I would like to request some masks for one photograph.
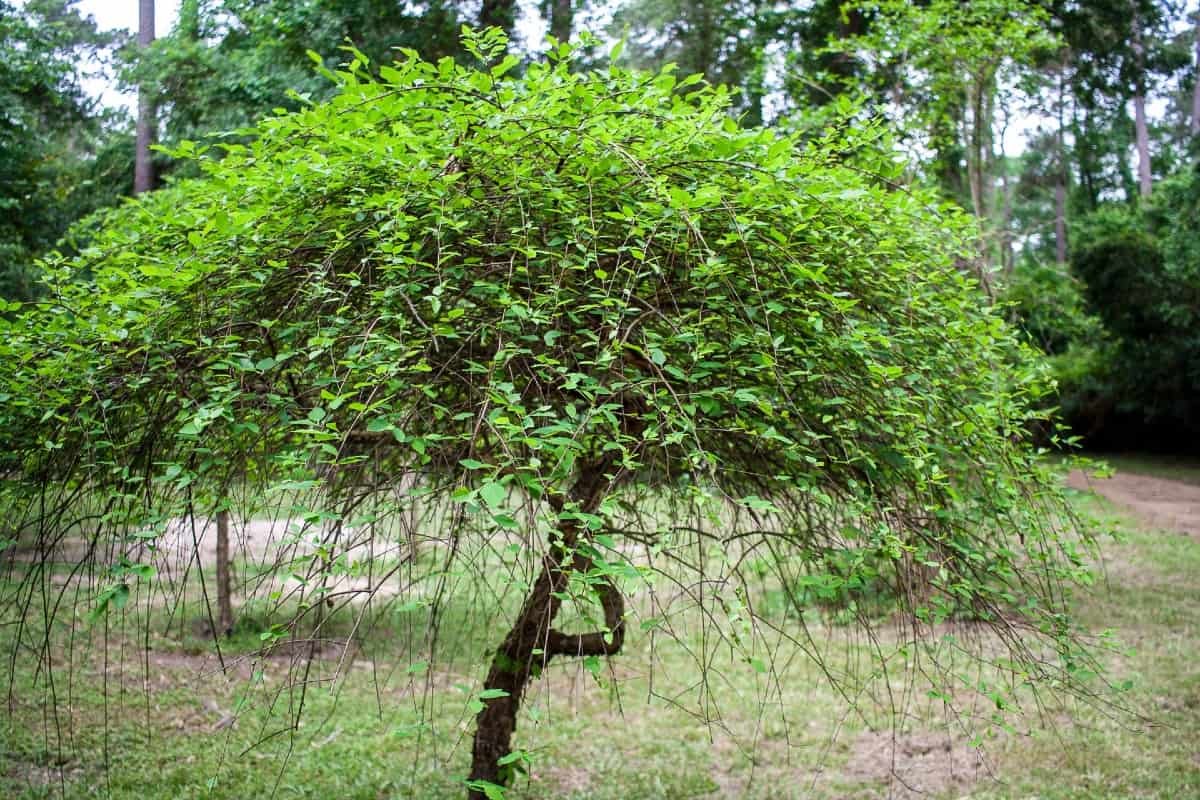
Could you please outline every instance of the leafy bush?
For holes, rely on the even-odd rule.
[[[1112,340],[1104,370],[1093,377],[1108,383],[1112,416],[1103,426],[1115,428],[1102,437],[1108,442],[1156,444],[1187,449],[1200,437],[1200,243],[1200,180],[1193,170],[1161,182],[1148,206],[1139,212],[1106,207],[1085,219],[1078,229],[1072,268],[1082,281],[1089,308],[1101,321]]]
[[[469,709],[477,716],[472,789],[493,795],[515,758],[510,741],[526,685],[552,657],[585,656],[591,670],[619,652],[639,613],[645,630],[673,630],[680,604],[701,605],[698,670],[719,646],[759,666],[758,627],[742,569],[745,557],[766,553],[780,586],[815,571],[846,587],[868,586],[879,573],[906,577],[899,653],[891,663],[908,662],[907,638],[930,634],[957,608],[992,623],[1005,647],[942,641],[921,650],[921,671],[953,683],[966,652],[1011,677],[975,686],[1001,709],[1000,693],[1074,685],[1088,659],[1068,619],[1063,584],[1088,577],[1055,482],[1025,442],[1048,387],[1041,364],[955,265],[973,246],[972,227],[959,215],[934,213],[930,196],[895,191],[873,176],[894,173],[895,160],[868,147],[850,162],[840,134],[810,141],[739,126],[727,115],[728,96],[692,77],[622,71],[573,73],[565,46],[515,80],[493,33],[467,40],[487,69],[406,57],[373,80],[354,62],[331,102],[263,122],[258,139],[202,166],[206,175],[121,208],[81,257],[50,263],[49,301],[5,327],[0,338],[0,432],[10,510],[35,523],[43,548],[54,548],[80,488],[103,500],[89,552],[139,555],[174,523],[222,503],[250,516],[281,495],[296,532],[278,545],[278,570],[296,574],[297,619],[274,627],[280,638],[320,632],[327,602],[347,603],[376,589],[331,589],[361,543],[392,541],[387,524],[416,515],[429,570],[411,566],[406,590],[435,605],[465,596],[480,612],[521,607]],[[126,562],[97,570],[122,603],[149,575]],[[588,634],[551,627],[564,604],[574,603]],[[428,638],[429,662],[442,657],[435,626]]]
[[[1055,266],[1033,261],[1022,261],[1004,287],[1003,301],[1011,307],[1015,320],[1026,336],[1044,352],[1051,355],[1063,354],[1072,344],[1097,343],[1105,335],[1099,320],[1088,312],[1079,279]]]

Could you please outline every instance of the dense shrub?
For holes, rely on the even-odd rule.
[[[1197,446],[1200,426],[1200,178],[1192,170],[1160,182],[1151,200],[1138,209],[1108,205],[1082,218],[1072,229],[1073,251],[1069,270],[1028,261],[1020,264],[1007,285],[1005,298],[1028,339],[1049,354],[1064,420],[1088,445],[1104,448],[1144,448],[1184,450]]]
[[[998,682],[976,684],[997,710],[1030,685],[1071,686],[1089,661],[1070,623],[1063,584],[1088,577],[1055,480],[1025,443],[1047,389],[1040,363],[956,266],[973,247],[973,227],[958,214],[934,212],[931,196],[890,190],[896,160],[871,148],[857,156],[841,133],[810,141],[735,124],[724,91],[703,88],[699,76],[573,71],[565,59],[530,65],[520,80],[505,76],[517,61],[473,40],[490,69],[426,63],[410,53],[375,81],[355,62],[331,102],[263,122],[259,138],[202,167],[206,174],[122,208],[80,257],[50,264],[49,300],[6,327],[0,341],[0,425],[11,506],[53,548],[79,486],[102,501],[93,539],[131,560],[176,517],[245,497],[299,497],[290,513],[320,533],[318,554],[280,550],[281,568],[300,576],[299,617],[319,630],[330,585],[354,544],[407,513],[434,508],[421,533],[444,543],[428,570],[406,558],[418,603],[477,602],[481,617],[521,607],[492,654],[483,690],[468,705],[477,718],[473,773],[479,792],[504,779],[523,689],[551,657],[617,655],[628,631],[625,594],[667,589],[639,607],[673,632],[680,601],[702,606],[703,648],[723,647],[755,664],[758,628],[741,569],[750,555],[766,559],[780,587],[807,583],[851,597],[882,575],[897,576],[902,639],[877,676],[910,659],[906,643],[967,608],[997,634],[978,648],[943,637],[920,649],[920,671],[955,685],[965,653],[1001,669]],[[103,565],[100,606],[136,591],[147,572],[128,560]],[[551,628],[563,603],[597,598],[588,634]],[[299,620],[272,628],[281,638],[303,630]]]
[[[1112,416],[1102,427],[1111,428],[1100,438],[1115,443],[1144,443],[1188,448],[1200,432],[1200,213],[1200,180],[1192,170],[1162,182],[1150,203],[1139,212],[1110,208],[1093,214],[1078,227],[1071,267],[1082,282],[1089,310],[1097,316],[1112,339],[1101,376],[1107,382]]]

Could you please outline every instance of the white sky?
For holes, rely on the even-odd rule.
[[[79,0],[78,7],[83,14],[94,16],[100,29],[122,28],[136,32],[138,25],[138,0]],[[170,31],[178,12],[179,0],[155,0],[155,27],[157,36],[164,36]]]
[[[123,29],[136,33],[139,23],[138,0],[79,0],[77,7],[82,14],[94,17],[100,30]],[[120,93],[112,80],[98,75],[83,80],[84,88],[94,96],[98,96],[103,104],[110,107],[120,107],[132,112],[136,100],[133,93]],[[156,37],[165,36],[170,32],[178,13],[179,0],[155,0],[155,21]]]

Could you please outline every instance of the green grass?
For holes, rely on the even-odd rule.
[[[503,634],[500,621],[477,618],[467,604],[448,607],[440,629],[446,658],[433,672],[405,671],[420,656],[430,622],[427,609],[383,608],[371,617],[368,645],[336,682],[330,682],[337,661],[318,658],[309,673],[301,726],[287,729],[301,699],[295,665],[286,655],[266,661],[261,681],[239,660],[227,680],[215,670],[209,641],[181,626],[155,630],[147,675],[137,620],[108,630],[78,618],[74,668],[59,663],[55,683],[59,714],[50,713],[47,677],[27,652],[18,652],[15,675],[8,675],[12,629],[0,629],[5,657],[0,675],[13,689],[8,713],[0,716],[0,797],[231,798],[460,798],[470,750],[471,718],[466,706],[486,670],[486,651]],[[625,652],[595,676],[578,661],[559,661],[530,690],[515,744],[531,754],[531,771],[508,795],[515,800],[542,798],[869,798],[886,796],[891,750],[886,716],[864,694],[854,715],[814,664],[783,643],[772,662],[787,669],[778,684],[742,659],[716,654],[708,687],[699,687],[692,649],[701,646],[699,626],[689,624],[679,645],[633,627]],[[1076,596],[1077,615],[1091,630],[1113,629],[1121,645],[1106,657],[1115,680],[1132,682],[1120,700],[1139,715],[1113,714],[1089,705],[1056,703],[1017,719],[1011,733],[989,725],[985,713],[977,727],[996,776],[960,764],[974,752],[963,745],[945,749],[947,718],[918,682],[887,683],[911,713],[897,734],[896,766],[911,779],[935,776],[930,797],[1014,798],[1187,798],[1200,796],[1200,678],[1194,659],[1200,651],[1200,541],[1140,529],[1094,496],[1077,493],[1076,506],[1122,532],[1103,544],[1108,569],[1096,585]],[[868,642],[851,627],[833,624],[813,630],[830,666],[844,670],[860,662]],[[235,638],[225,646],[230,659],[253,652],[275,619],[267,606],[244,607]],[[342,609],[329,622],[334,636],[350,633],[354,614]],[[514,613],[515,593],[500,603],[499,618]],[[956,777],[945,775],[953,758],[960,761]],[[864,684],[878,693],[885,684],[877,679]],[[237,709],[236,725],[219,724]]]

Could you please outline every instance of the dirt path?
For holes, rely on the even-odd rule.
[[[1141,474],[1120,471],[1108,478],[1096,478],[1076,469],[1069,474],[1067,484],[1072,488],[1093,491],[1134,514],[1148,527],[1171,530],[1200,538],[1200,485]]]

